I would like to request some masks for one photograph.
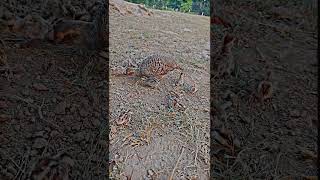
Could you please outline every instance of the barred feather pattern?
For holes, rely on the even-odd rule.
[[[138,75],[141,76],[148,76],[146,77],[154,76],[158,76],[156,77],[162,76],[173,70],[177,69],[181,69],[176,62],[172,61],[174,60],[166,56],[156,54],[154,55],[149,56],[143,60],[140,64],[138,68]]]

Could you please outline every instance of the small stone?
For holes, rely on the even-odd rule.
[[[81,108],[79,111],[79,115],[82,117],[87,117],[89,113],[85,108]]]
[[[99,119],[95,118],[93,120],[92,118],[92,122],[91,120],[93,126],[95,127],[99,127],[101,125],[101,121],[100,123]]]
[[[84,138],[87,143],[90,139],[91,138],[89,134],[84,133]]]
[[[51,130],[50,137],[57,137],[60,133],[58,131],[54,130],[52,132]]]
[[[29,96],[30,94],[29,90],[27,89],[25,89],[21,91],[21,94],[24,96]]]
[[[36,117],[31,117],[30,120],[32,123],[36,122]]]
[[[88,155],[84,152],[82,152],[78,154],[77,159],[82,159],[80,160],[87,159]]]
[[[192,32],[192,30],[187,28],[184,28],[183,31],[186,32]]]
[[[57,99],[56,98],[52,98],[52,103],[56,103],[57,101]]]
[[[39,131],[35,133],[34,133],[33,137],[35,138],[38,137],[43,138],[45,135],[45,131]]]
[[[76,105],[72,105],[70,109],[71,114],[72,113],[76,112],[77,108],[77,106]]]
[[[76,142],[80,142],[85,139],[85,135],[84,132],[79,132],[75,134],[74,133],[74,138]]]
[[[45,147],[47,144],[47,140],[43,138],[37,138],[37,140],[36,138],[32,147],[38,149]]]
[[[61,102],[56,106],[55,110],[54,110],[56,114],[60,115],[64,115],[66,112],[67,103],[64,101],[62,102]]]
[[[94,117],[97,118],[100,116],[100,113],[95,111],[94,113]]]
[[[152,169],[148,169],[150,170],[147,170],[147,175],[148,177],[152,177],[156,174],[155,173]]]
[[[2,114],[0,116],[0,122],[5,122],[10,120],[11,118],[11,116],[10,115]]]
[[[81,128],[81,124],[78,123],[76,124],[73,126],[72,125],[72,130],[79,131]]]
[[[67,156],[65,156],[62,158],[62,162],[70,166],[74,166],[74,161],[71,157]]]
[[[8,108],[8,106],[6,102],[4,101],[0,101],[0,109]]]
[[[26,109],[25,107],[24,114],[27,116],[31,116],[32,115],[27,107]]]
[[[271,144],[270,151],[273,152],[279,152],[280,149],[278,145],[277,144],[273,144],[272,146]]]
[[[296,132],[291,131],[290,132],[289,130],[288,135],[293,136],[297,135],[294,133]]]
[[[44,84],[38,83],[34,83],[33,86],[34,89],[38,91],[48,91],[48,89]]]
[[[241,147],[241,143],[239,139],[235,138],[233,142],[233,143],[236,148],[240,148]]]
[[[290,116],[293,117],[300,117],[301,115],[299,111],[297,110],[294,110],[290,111]]]
[[[36,150],[32,150],[30,153],[31,156],[36,156],[38,153],[38,151]]]

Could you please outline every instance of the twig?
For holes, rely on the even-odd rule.
[[[21,167],[10,157],[9,156],[10,161],[21,171],[23,171]]]
[[[263,62],[265,62],[265,58],[263,54],[260,49],[256,46],[255,48],[260,57]]]
[[[180,155],[174,167],[170,176],[169,180],[172,180],[173,178],[174,173],[178,165],[178,163],[179,163],[181,158],[184,151],[184,147],[183,147]]]
[[[195,160],[195,165],[197,168],[197,163],[198,153],[199,149],[198,148],[198,141],[197,140],[199,136],[200,131],[199,130],[198,128],[198,133],[196,139],[196,148],[194,162]]]
[[[40,106],[39,105],[37,109],[38,109],[39,118],[42,120],[44,119],[42,112],[42,108],[44,104],[44,100],[43,98],[42,104]]]
[[[280,152],[277,159],[276,168],[275,166],[274,176],[278,175],[277,174],[277,171],[280,158],[282,154]]]
[[[5,42],[1,39],[0,40],[0,41],[4,48],[7,47]]]

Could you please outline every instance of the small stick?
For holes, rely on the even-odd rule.
[[[181,158],[184,151],[184,147],[183,147],[180,155],[174,167],[170,176],[169,180],[172,180],[173,178],[174,173],[178,165],[178,163],[179,163]]]
[[[262,61],[265,61],[265,58],[263,54],[259,48],[257,47],[255,48],[260,57]]]
[[[196,147],[195,156],[194,160],[195,162],[194,166],[197,167],[198,151],[199,151],[198,146],[197,139],[196,142]],[[196,139],[199,137],[199,133],[200,133],[198,128],[198,131]]]

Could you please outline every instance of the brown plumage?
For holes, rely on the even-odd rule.
[[[159,83],[163,76],[176,69],[180,70],[182,75],[183,69],[171,58],[167,56],[156,54],[148,56],[144,59],[137,65],[135,65],[129,62],[127,69],[125,73],[127,75],[134,76],[142,78],[142,81],[139,82],[140,85],[151,87],[156,87]]]
[[[160,78],[161,78],[168,73],[173,70],[178,69],[182,70],[182,68],[171,58],[170,57],[156,54],[147,57],[139,64],[138,69],[137,76],[141,76],[150,77],[154,76]]]

